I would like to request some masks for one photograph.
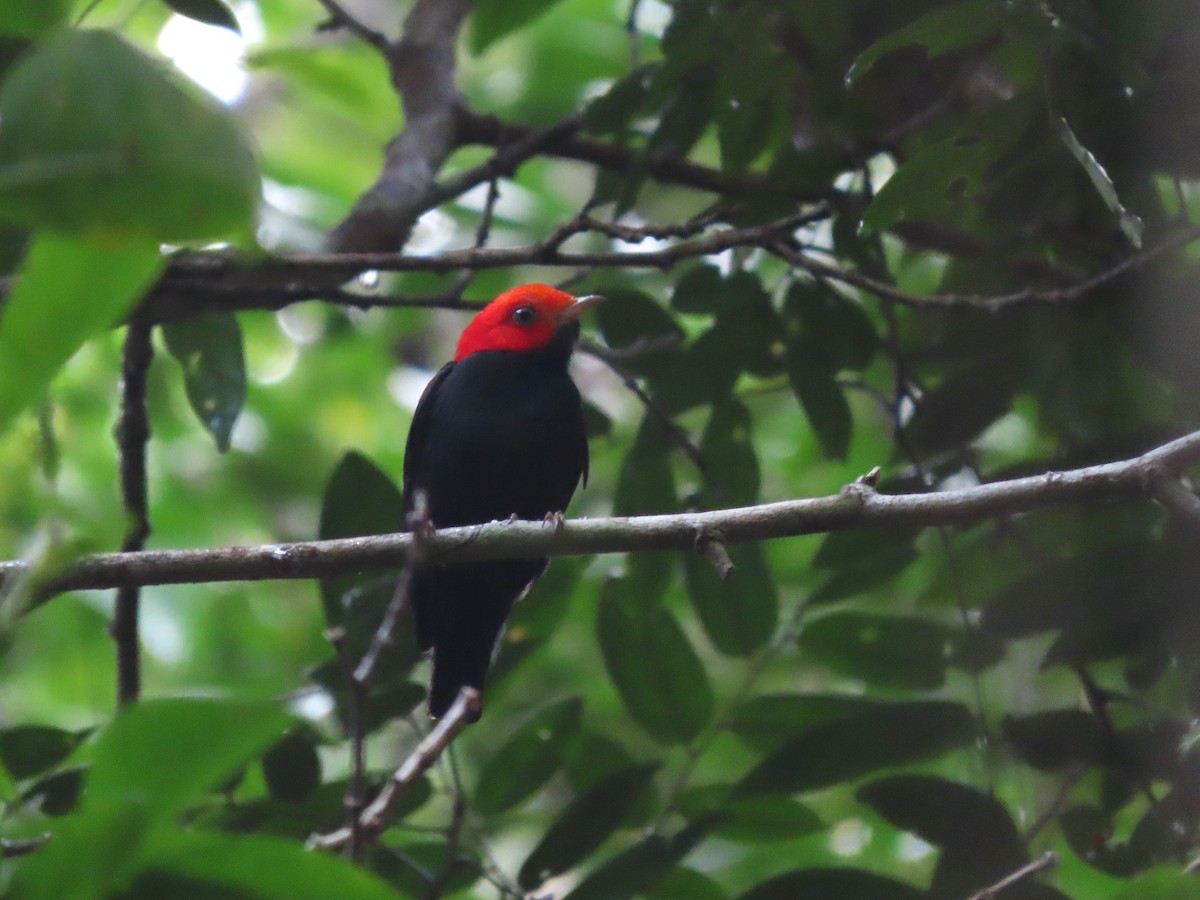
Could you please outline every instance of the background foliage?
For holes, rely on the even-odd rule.
[[[388,578],[162,587],[144,592],[145,701],[115,719],[109,595],[85,591],[40,602],[8,585],[0,662],[0,832],[9,842],[53,833],[38,852],[0,862],[6,889],[26,897],[231,897],[520,896],[695,898],[966,898],[1053,849],[1060,863],[1003,891],[1011,898],[1192,896],[1200,810],[1194,719],[1200,698],[1194,528],[1147,500],[1058,509],[958,528],[851,532],[733,548],[736,575],[724,584],[698,554],[558,559],[513,616],[487,695],[487,713],[406,799],[402,817],[358,867],[302,848],[304,837],[339,825],[349,766],[344,680],[323,629],[339,623],[361,648],[391,588]],[[592,325],[700,453],[690,453],[596,356],[581,355],[575,375],[593,406],[592,477],[571,515],[659,513],[830,493],[878,464],[889,492],[934,490],[1131,455],[1197,426],[1196,216],[1200,214],[1200,9],[1193,0],[904,0],[900,2],[479,0],[459,43],[458,82],[472,111],[542,128],[582,110],[584,135],[626,150],[619,164],[593,166],[552,145],[501,182],[493,207],[482,186],[423,216],[407,249],[423,253],[473,245],[481,213],[491,214],[490,246],[532,246],[581,209],[638,228],[709,220],[748,227],[812,208],[799,230],[662,271],[629,266],[575,272],[530,266],[474,272],[465,297],[479,302],[516,283],[544,279],[609,296]],[[247,251],[312,251],[377,175],[384,146],[403,124],[384,61],[312,0],[29,1],[0,8],[0,268],[8,274],[0,334],[0,548],[50,568],[79,551],[118,548],[126,529],[116,485],[120,322],[165,266],[158,245],[228,240]],[[464,312],[372,307],[373,297],[445,292],[456,276],[413,273],[359,278],[364,308],[310,301],[278,311],[186,313],[160,329],[149,379],[151,544],[157,548],[262,543],[401,529],[396,482],[409,418],[424,378],[446,358]],[[372,688],[367,717],[369,775],[381,781],[422,736],[423,665],[403,639]],[[362,0],[353,12],[394,35],[406,5]],[[222,107],[163,64],[194,65],[197,46]],[[448,159],[451,174],[487,160],[492,148],[467,144]],[[573,248],[653,248],[590,231]],[[221,67],[224,46],[245,50],[247,82]],[[867,275],[887,290],[854,290],[837,272]],[[1085,281],[1133,259],[1129,272],[1088,286]]]

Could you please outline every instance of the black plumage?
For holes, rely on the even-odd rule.
[[[411,511],[417,489],[426,493],[429,517],[435,528],[475,524],[514,517],[537,520],[565,510],[580,480],[587,482],[588,452],[580,395],[568,372],[568,363],[579,332],[578,321],[564,321],[543,346],[519,350],[478,350],[447,364],[434,376],[418,403],[408,438],[404,463],[404,500],[406,512]],[[436,718],[444,714],[464,684],[481,689],[511,607],[546,567],[546,557],[446,565],[430,560],[414,574],[412,594],[418,645],[434,654],[428,713]]]

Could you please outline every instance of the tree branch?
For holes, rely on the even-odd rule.
[[[396,250],[403,246],[418,216],[431,205],[436,175],[447,156],[458,146],[458,122],[461,103],[455,82],[455,43],[458,31],[471,6],[470,0],[417,0],[407,15],[401,40],[380,46],[388,61],[392,82],[401,99],[405,118],[404,130],[387,146],[383,168],[375,183],[359,198],[351,212],[328,236],[327,245],[334,250],[377,251]]]
[[[147,493],[146,449],[150,434],[147,407],[147,377],[153,358],[152,325],[140,316],[135,316],[127,327],[122,356],[121,414],[116,432],[119,448],[121,494],[128,523],[122,551],[141,551],[150,533]],[[135,584],[125,583],[118,586],[110,630],[116,646],[117,664],[117,703],[122,706],[135,702],[140,694],[139,587]]]
[[[1134,458],[1122,461],[951,490],[919,494],[888,495],[876,492],[867,481],[856,481],[836,495],[763,504],[758,506],[679,514],[568,520],[561,528],[550,528],[543,522],[513,521],[444,529],[423,538],[429,559],[444,563],[539,556],[579,555],[655,550],[695,551],[697,540],[718,532],[726,545],[864,527],[919,527],[971,523],[1059,505],[1151,495],[1154,482],[1166,472],[1179,474],[1200,461],[1199,430]],[[111,588],[119,586],[250,580],[323,578],[356,571],[397,568],[414,542],[410,533],[285,544],[87,555],[37,584],[36,593],[43,596],[70,590]],[[0,589],[31,572],[29,565],[21,561],[0,562]]]

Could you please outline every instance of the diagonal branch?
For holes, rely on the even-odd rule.
[[[695,552],[698,540],[717,533],[726,545],[864,527],[919,527],[971,523],[1067,504],[1149,496],[1165,473],[1180,474],[1200,461],[1199,430],[1134,458],[1122,461],[951,490],[899,495],[880,494],[862,479],[833,496],[768,503],[757,506],[681,514],[568,520],[560,530],[539,522],[516,521],[443,529],[423,539],[429,559],[445,563],[508,558],[667,550]],[[397,568],[414,541],[408,533],[287,544],[86,555],[39,584],[42,597],[69,590],[109,588],[120,586],[248,580],[321,578],[373,569]],[[28,563],[13,561],[0,563],[0,589],[31,572]]]

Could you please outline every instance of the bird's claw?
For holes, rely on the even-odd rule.
[[[565,528],[565,517],[562,511],[547,512],[544,518],[544,523],[552,525],[556,533],[561,533]]]

